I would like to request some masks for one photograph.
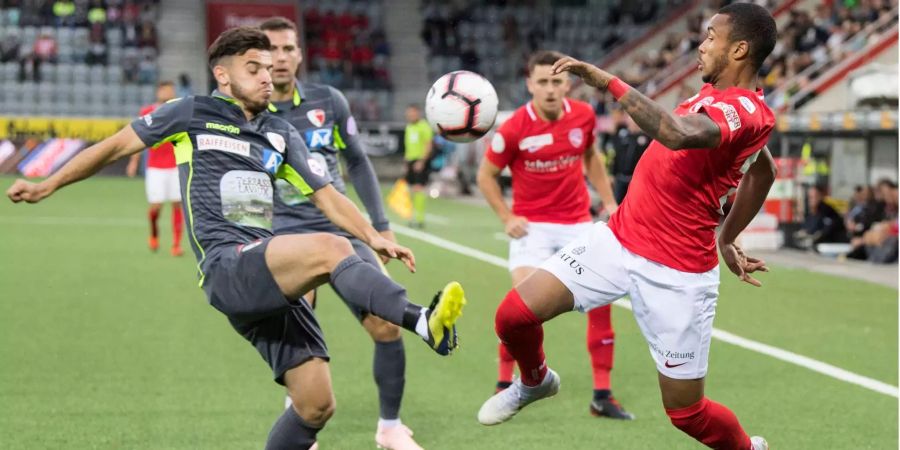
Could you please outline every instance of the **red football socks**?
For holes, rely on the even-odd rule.
[[[511,383],[513,378],[514,372],[515,360],[503,343],[498,343],[498,350],[499,359],[498,370],[498,383]]]
[[[602,307],[593,309],[588,312],[587,347],[590,354],[594,385],[594,390],[610,390],[610,372],[613,366],[614,352],[614,342],[615,334],[611,322],[611,306],[607,305]]]
[[[688,407],[679,409],[665,409],[674,426],[700,442],[713,449],[732,450],[751,450],[750,437],[745,433],[733,412],[724,406],[704,397],[698,402]]]
[[[182,210],[182,206],[176,203],[173,207],[172,221],[173,233],[173,247],[180,247],[182,233],[184,222]]]
[[[158,226],[157,224],[160,213],[160,209],[155,208],[151,207],[148,212],[149,222],[150,220],[151,233],[151,237],[156,238],[158,237]]]
[[[509,352],[518,363],[523,384],[527,386],[535,386],[541,383],[547,371],[544,352],[542,348],[543,332],[541,322],[524,303],[516,290],[512,288],[498,308],[495,318],[495,329],[498,336]]]

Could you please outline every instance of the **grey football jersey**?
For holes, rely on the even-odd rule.
[[[269,111],[274,115],[284,118],[296,128],[310,151],[313,158],[327,167],[334,187],[343,193],[347,193],[341,173],[338,154],[345,159],[350,180],[371,218],[373,227],[379,231],[387,230],[389,225],[385,215],[380,190],[374,170],[358,139],[358,129],[345,97],[338,91],[329,86],[296,81],[292,100],[270,104]],[[350,236],[335,225],[314,205],[308,201],[302,193],[288,183],[279,180],[276,185],[274,228],[275,234],[311,232],[329,232]]]
[[[223,246],[247,243],[272,236],[274,179],[282,179],[307,196],[331,182],[326,167],[311,157],[301,137],[289,123],[265,112],[248,121],[234,99],[215,91],[212,96],[193,96],[174,100],[133,121],[131,126],[146,145],[152,147],[164,142],[173,142],[192,249],[197,257],[202,286],[206,255]]]

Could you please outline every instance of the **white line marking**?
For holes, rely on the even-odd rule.
[[[425,218],[426,222],[432,222],[441,225],[446,225],[450,223],[450,219],[443,216],[426,213]]]
[[[815,372],[889,396],[900,397],[900,390],[895,386],[851,372],[841,368],[795,353],[735,335],[726,331],[714,328],[712,337],[719,340],[751,351],[759,353],[811,370]],[[504,269],[508,269],[507,260],[421,231],[407,228],[396,224],[392,224],[392,229],[399,233],[463,255],[468,256]],[[613,304],[631,310],[631,303],[626,300],[619,300]]]
[[[126,218],[78,217],[62,217],[40,216],[24,216],[20,217],[0,217],[0,224],[44,225],[67,226],[87,225],[88,226],[125,226],[129,227],[146,226],[147,222],[143,220]]]
[[[882,394],[894,397],[900,397],[900,390],[895,386],[795,353],[735,335],[726,331],[713,328],[713,338],[739,347],[775,358],[851,384],[857,385]],[[84,217],[80,218],[39,216],[0,217],[0,224],[50,225],[125,226],[129,227],[146,226],[145,221],[137,219]],[[420,231],[396,224],[392,224],[392,229],[399,233],[463,255],[468,256],[504,269],[508,268],[506,259]],[[631,304],[626,300],[618,300],[615,305],[631,310]]]

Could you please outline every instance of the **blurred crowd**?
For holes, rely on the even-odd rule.
[[[157,81],[158,73],[157,65],[158,39],[155,23],[158,15],[158,0],[0,0],[0,25],[4,31],[0,45],[0,63],[19,63],[19,81],[41,81],[41,65],[61,63],[95,65],[122,64],[125,81],[151,85]]]
[[[357,2],[358,7],[352,5],[343,10],[319,9],[314,4],[304,8],[304,28],[308,69],[315,74],[321,82],[332,85],[340,89],[390,89],[391,85],[388,64],[390,49],[380,19],[365,8],[365,2]]]
[[[898,185],[889,179],[882,179],[874,186],[857,186],[846,213],[842,215],[826,199],[826,188],[817,185],[809,187],[807,191],[807,211],[802,228],[795,236],[812,249],[821,250],[820,244],[849,244],[845,253],[846,257],[878,263],[890,263],[897,262],[898,252]]]

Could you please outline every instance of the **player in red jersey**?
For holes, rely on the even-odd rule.
[[[590,198],[584,178],[585,168],[588,178],[599,194],[608,212],[615,212],[616,205],[602,155],[597,148],[594,136],[596,118],[592,107],[586,103],[565,98],[570,88],[569,74],[551,74],[552,65],[564,55],[557,52],[539,51],[529,59],[526,83],[533,100],[518,109],[496,132],[481,164],[478,175],[478,183],[485,197],[504,224],[506,233],[511,237],[509,263],[513,287],[518,284],[567,243],[592,227]],[[634,416],[624,411],[612,395],[610,387],[610,373],[613,362],[614,332],[612,327],[610,305],[591,310],[588,316],[587,343],[593,371],[594,393],[589,410],[593,415],[630,420]],[[512,384],[514,359],[500,342],[497,391],[504,390]],[[509,208],[503,198],[497,177],[505,166],[511,168],[513,188],[513,209]]]
[[[151,251],[157,251],[159,246],[159,236],[157,223],[162,208],[165,203],[172,203],[172,211],[173,243],[170,251],[173,256],[181,256],[183,252],[180,245],[183,223],[180,188],[173,144],[168,142],[148,150],[145,174],[145,183],[147,200],[150,205],[148,213],[150,224],[151,235],[148,243]],[[158,102],[146,106],[140,110],[140,116],[145,117],[159,106],[176,97],[174,83],[170,81],[163,81],[158,84],[156,96]],[[132,156],[126,170],[128,176],[132,178],[136,175],[140,159],[139,153]]]
[[[761,285],[750,273],[767,270],[764,261],[746,256],[734,241],[760,209],[775,178],[775,164],[765,145],[774,125],[774,116],[757,87],[759,68],[776,44],[776,24],[767,10],[752,3],[736,3],[721,8],[710,20],[707,37],[700,47],[698,66],[705,84],[699,94],[685,101],[670,113],[614,76],[593,66],[567,57],[554,64],[553,73],[570,72],[582,77],[589,85],[608,90],[642,129],[654,139],[638,163],[629,192],[608,225],[601,223],[569,244],[506,295],[495,316],[496,331],[517,362],[523,377],[510,388],[491,397],[479,410],[479,421],[490,426],[508,420],[530,402],[555,395],[559,388],[559,376],[547,367],[542,347],[543,335],[542,323],[570,310],[588,311],[629,294],[634,314],[656,363],[663,405],[674,426],[704,444],[715,449],[748,450],[769,449],[764,438],[747,436],[732,410],[704,396],[704,384],[719,282],[716,243],[727,266],[739,279],[755,286]],[[716,237],[725,199],[736,190],[735,200]]]

